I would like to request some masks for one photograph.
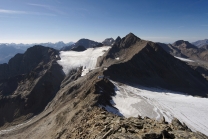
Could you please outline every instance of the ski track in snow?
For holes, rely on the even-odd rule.
[[[97,59],[98,57],[103,55],[110,47],[111,46],[102,46],[104,47],[93,48],[89,48],[86,50],[81,52],[71,51],[61,51],[60,54],[60,58],[62,59],[57,61],[63,68],[64,73],[67,74],[68,74],[71,69],[81,67],[79,66],[83,66],[83,69],[82,76],[86,75],[89,71],[96,68]]]
[[[164,116],[167,122],[171,122],[174,117],[175,117],[185,124],[194,131],[198,131],[208,135],[208,98],[200,98],[169,91],[155,88],[134,87],[126,85],[121,85],[113,81],[112,81],[115,86],[116,95],[112,97],[112,105],[119,110],[122,115],[126,117],[136,117],[140,114],[142,117],[147,116],[153,119],[160,120]],[[105,110],[110,110],[109,106]],[[116,110],[115,113],[119,113]]]

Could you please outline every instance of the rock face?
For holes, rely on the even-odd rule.
[[[116,41],[112,38],[108,38],[106,39],[102,42],[104,46],[112,46],[114,43]]]
[[[78,52],[85,51],[87,49],[83,46],[79,46],[71,48],[72,51],[77,51]]]
[[[116,81],[125,83],[130,84],[137,84],[147,86],[155,87],[159,87],[171,90],[187,93],[191,95],[207,96],[208,83],[199,73],[195,71],[183,62],[166,53],[161,47],[156,44],[152,42],[142,40],[131,33],[123,38],[120,42],[113,45],[112,47],[103,57],[99,58],[97,65],[101,66],[109,68],[103,73],[107,76],[110,76],[110,78]]]
[[[88,39],[80,39],[80,40],[75,43],[75,44],[65,47],[64,47],[59,50],[63,51],[67,51],[74,47],[83,46],[87,49],[88,48],[92,48],[97,46],[98,44],[99,46],[99,43]]]
[[[22,119],[19,121],[29,118],[35,114],[41,112],[48,103],[55,95],[59,88],[60,84],[64,77],[61,66],[57,64],[56,60],[58,55],[58,51],[51,48],[40,46],[35,46],[30,48],[23,54],[18,54],[10,60],[8,64],[0,65],[0,126],[11,122],[15,119]]]

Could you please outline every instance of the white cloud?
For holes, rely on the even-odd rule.
[[[10,10],[0,9],[0,13],[7,14],[27,14],[27,12],[23,11],[18,11]]]
[[[64,12],[59,10],[55,7],[48,5],[38,4],[32,3],[28,3],[28,5],[32,6],[41,7],[51,11],[55,12],[59,14],[63,14],[61,15],[67,14]]]
[[[36,12],[32,12],[22,11],[8,10],[4,9],[0,9],[0,14],[23,14],[36,15],[50,16],[57,16],[54,14],[46,13]]]

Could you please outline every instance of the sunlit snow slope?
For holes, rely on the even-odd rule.
[[[208,98],[199,98],[176,93],[165,90],[149,88],[133,87],[122,84],[120,84],[113,82],[116,87],[115,89],[116,95],[112,99],[112,104],[118,109],[120,113],[126,117],[136,117],[139,115],[143,116],[147,116],[151,118],[159,120],[164,116],[166,121],[170,122],[174,117],[178,118],[181,122],[183,122],[190,128],[195,131],[199,131],[207,135],[208,135]],[[109,110],[109,106],[107,106],[105,110]]]
[[[83,75],[84,75],[90,70],[94,69],[96,66],[97,59],[98,57],[103,55],[107,49],[108,50],[110,47],[108,46],[104,46],[102,47],[94,48],[90,48],[86,50],[81,52],[71,51],[61,51],[60,54],[60,58],[62,59],[57,61],[63,68],[64,73],[67,74],[68,74],[71,69],[76,68],[82,66],[83,66],[84,70],[82,74]]]

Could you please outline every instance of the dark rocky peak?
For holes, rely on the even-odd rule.
[[[179,41],[174,42],[172,45],[176,47],[181,48],[181,47],[184,48],[192,48],[197,49],[197,47],[187,41],[181,40],[177,40]]]
[[[87,50],[86,49],[84,46],[80,45],[79,46],[71,48],[72,51],[76,51],[79,52]]]
[[[119,36],[118,36],[115,41],[115,43],[119,43],[121,41],[121,37]]]
[[[97,46],[99,46],[99,42],[98,42],[91,40],[83,38],[84,39],[81,39],[72,45],[64,47],[59,50],[63,51],[67,51],[72,49],[71,48],[79,46],[83,46],[87,49],[88,48],[93,48]]]
[[[182,44],[186,41],[182,40],[179,40],[177,41],[172,44],[173,46],[177,46]]]
[[[106,38],[102,43],[103,45],[108,46],[112,46],[114,44],[115,40],[112,38]]]
[[[27,49],[27,51],[23,54],[17,54],[12,58],[9,60],[8,64],[0,64],[0,80],[2,79],[6,79],[10,77],[22,74],[25,74],[29,72],[40,64],[40,63],[45,64],[53,60],[56,60],[56,58],[59,53],[58,51],[52,48],[37,45]]]
[[[92,40],[86,39],[82,38],[84,39],[81,39],[73,45],[77,46],[80,45],[81,45],[85,47],[86,48],[90,48],[94,47],[100,43],[97,42]]]
[[[121,39],[120,44],[120,48],[127,48],[134,44],[138,41],[141,40],[141,39],[136,36],[132,33],[129,33],[129,34],[125,36],[125,37]]]
[[[115,41],[117,42],[121,40],[121,38],[122,37],[118,36]]]

